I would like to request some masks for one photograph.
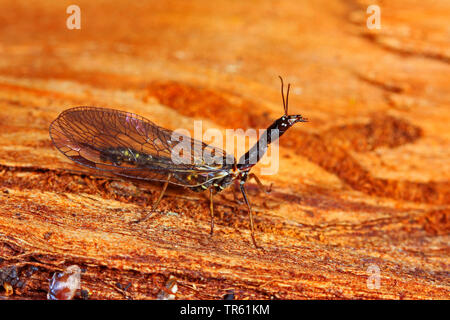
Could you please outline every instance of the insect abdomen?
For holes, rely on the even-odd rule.
[[[100,160],[104,162],[110,163],[116,165],[120,165],[123,163],[134,166],[139,167],[144,167],[149,164],[153,160],[152,156],[135,150],[134,149],[118,147],[119,148],[110,148],[103,150],[100,154]]]

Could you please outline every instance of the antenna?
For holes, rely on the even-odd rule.
[[[283,106],[285,113],[285,115],[287,115],[287,111],[285,99],[284,94],[284,84],[283,80],[281,76],[279,76],[279,77],[281,81],[281,91],[283,102]]]
[[[285,115],[288,116],[288,102],[289,96],[290,86],[290,82],[288,85],[286,99]]]
[[[281,76],[279,76],[279,77],[281,81],[281,91],[283,102],[283,106],[285,113],[286,116],[288,116],[288,103],[290,88],[290,83],[288,84],[286,97],[285,99],[284,92],[284,82]]]

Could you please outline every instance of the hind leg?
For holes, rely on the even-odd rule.
[[[146,216],[132,222],[137,223],[142,222],[148,219],[153,213],[157,208],[167,188],[171,175],[172,174],[169,174],[166,181],[165,181],[162,189],[160,194],[158,198],[153,205],[150,214],[149,212]]]

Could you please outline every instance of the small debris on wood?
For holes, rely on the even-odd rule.
[[[227,290],[227,293],[223,296],[223,300],[234,300],[235,298],[235,293],[234,289]]]
[[[6,292],[6,296],[12,295],[14,292],[14,288],[21,289],[25,287],[25,282],[19,278],[18,273],[17,267],[15,266],[8,266],[10,267],[5,267],[0,269],[0,286],[3,286]]]
[[[65,271],[61,273],[55,272],[50,282],[49,293],[48,291],[47,298],[49,300],[72,300],[77,292],[77,291],[81,289],[81,270],[79,266],[75,265],[70,265],[72,266],[67,267]]]
[[[130,281],[127,285],[123,286],[121,283],[117,282],[116,285],[118,288],[124,291],[126,291],[131,287],[132,283]]]
[[[86,300],[90,299],[89,298],[89,291],[87,290],[82,289],[80,292],[80,295],[81,299]]]
[[[175,295],[178,290],[178,287],[177,282],[175,277],[171,275],[166,283],[164,288],[158,293],[157,298],[159,300],[173,300],[175,299]]]

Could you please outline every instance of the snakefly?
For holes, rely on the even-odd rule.
[[[234,182],[238,183],[248,210],[252,240],[256,248],[252,210],[246,194],[245,183],[250,178],[255,179],[259,187],[263,187],[257,176],[250,172],[252,168],[265,154],[270,143],[276,140],[297,122],[308,122],[300,115],[288,115],[289,83],[285,99],[283,81],[280,76],[284,111],[284,115],[271,124],[253,147],[237,161],[234,157],[222,150],[186,136],[174,135],[173,131],[163,128],[144,118],[132,113],[98,107],[76,107],[63,111],[50,125],[50,136],[57,149],[70,159],[84,166],[122,177],[163,182],[163,188],[151,211],[155,211],[169,183],[189,188],[195,191],[209,190],[211,225],[211,235],[214,227],[213,193],[222,191]],[[177,143],[182,143],[190,148],[183,150],[182,158],[175,150]],[[214,159],[224,161],[205,161],[204,154],[213,155]],[[150,213],[136,222],[146,220],[152,214]]]

